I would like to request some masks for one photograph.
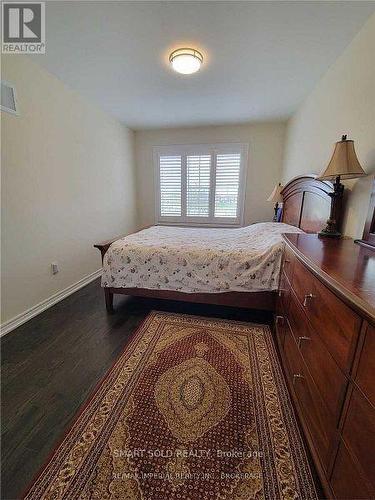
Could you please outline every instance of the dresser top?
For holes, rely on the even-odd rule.
[[[354,243],[354,240],[347,238],[340,239],[320,238],[315,234],[285,234],[284,238],[285,242],[313,273],[346,302],[375,323],[375,251]]]

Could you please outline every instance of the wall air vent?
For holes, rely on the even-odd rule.
[[[4,111],[13,114],[17,115],[18,113],[16,95],[15,87],[11,83],[1,80],[1,103],[0,107],[1,111]]]

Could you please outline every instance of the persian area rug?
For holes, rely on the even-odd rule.
[[[273,344],[270,329],[266,326],[174,314],[153,312],[146,319],[77,419],[63,441],[26,495],[26,499],[67,499],[186,500],[315,499],[316,493],[312,475]]]

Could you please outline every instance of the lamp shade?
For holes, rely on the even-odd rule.
[[[321,179],[332,180],[339,176],[344,179],[348,179],[357,178],[366,175],[366,173],[362,168],[358,160],[354,147],[354,140],[346,140],[347,135],[343,135],[341,141],[336,142],[334,151],[331,159],[328,165],[321,173],[318,178]]]
[[[277,202],[278,203],[283,201],[283,199],[281,193],[283,187],[280,182],[279,184],[275,185],[275,186],[272,192],[268,198],[267,201]]]

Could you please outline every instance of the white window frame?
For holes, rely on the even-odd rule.
[[[238,227],[243,225],[244,219],[245,196],[246,192],[246,181],[248,165],[248,155],[249,143],[220,143],[215,144],[178,145],[158,146],[153,147],[154,176],[155,196],[155,223],[161,225],[205,226],[206,227]],[[160,181],[160,175],[159,168],[161,155],[182,156],[181,210],[186,213],[186,155],[211,154],[211,172],[209,205],[210,209],[210,215],[206,218],[183,215],[179,216],[161,216]],[[214,217],[215,195],[216,184],[215,179],[215,168],[216,162],[214,157],[218,154],[224,154],[227,153],[241,153],[239,187],[238,196],[237,215],[235,218],[221,217]]]

